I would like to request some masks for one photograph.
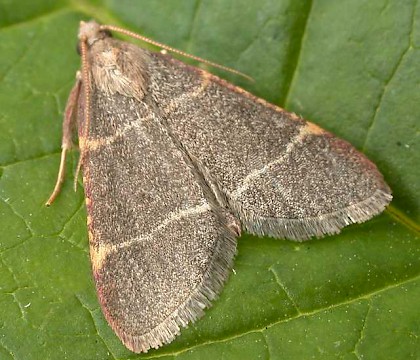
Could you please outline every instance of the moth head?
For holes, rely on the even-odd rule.
[[[112,37],[111,33],[107,30],[103,30],[99,24],[93,20],[87,22],[81,21],[80,23],[78,36],[79,40],[78,49],[80,48],[80,42],[85,42],[89,47],[93,45],[96,41],[101,40],[108,37]]]

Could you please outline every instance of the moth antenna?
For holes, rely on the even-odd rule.
[[[140,40],[150,44],[161,48],[171,52],[194,60],[208,65],[240,76],[252,82],[256,81],[251,77],[247,75],[232,68],[224,66],[208,60],[202,58],[185,52],[169,46],[146,37],[138,34],[134,32],[111,25],[101,25],[100,28],[102,30],[108,30],[117,32]]]
[[[89,76],[90,72],[89,63],[87,57],[87,38],[85,37],[81,39],[80,47],[81,51],[82,74],[82,78],[84,93],[84,125],[81,136],[79,136],[80,144],[80,155],[74,179],[74,191],[78,190],[77,189],[77,182],[78,178],[83,162],[86,150],[85,149],[85,144],[88,137],[90,121],[90,87]]]

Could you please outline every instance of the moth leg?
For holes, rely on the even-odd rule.
[[[46,206],[50,206],[54,201],[60,192],[62,185],[64,181],[66,156],[67,152],[72,146],[72,129],[75,122],[75,109],[77,108],[78,100],[80,92],[81,84],[81,78],[78,71],[76,77],[76,81],[70,93],[67,101],[64,115],[63,124],[62,147],[60,164],[56,183],[54,189],[46,203]]]
[[[77,186],[79,174],[81,170],[83,163],[83,152],[81,151],[80,150],[78,163],[77,165],[75,175],[74,177],[73,188],[76,193],[77,190]]]

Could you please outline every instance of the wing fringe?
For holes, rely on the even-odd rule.
[[[263,236],[269,236],[298,241],[303,241],[308,240],[312,237],[322,237],[326,235],[337,234],[344,227],[351,224],[364,222],[376,215],[382,212],[392,199],[390,192],[379,188],[372,196],[358,203],[353,204],[343,209],[316,217],[297,219],[269,218],[263,218],[259,216],[255,216],[248,210],[241,209],[240,204],[236,203],[232,206],[240,218],[245,230],[253,234]],[[240,214],[247,214],[249,215],[245,218]]]
[[[225,230],[222,234],[209,266],[208,270],[201,283],[192,292],[189,298],[174,312],[161,323],[149,332],[140,336],[128,334],[122,331],[111,319],[107,319],[113,329],[118,335],[124,344],[132,351],[138,353],[146,352],[151,348],[157,349],[163,345],[171,342],[180,333],[181,327],[186,327],[189,323],[193,322],[204,315],[204,309],[208,308],[212,305],[212,301],[217,298],[230,274],[233,264],[233,260],[236,253],[236,238],[231,230],[224,224],[220,224]]]

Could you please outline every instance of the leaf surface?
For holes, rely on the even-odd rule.
[[[347,0],[336,2],[325,0],[303,1],[282,0],[240,1],[148,1],[142,0],[74,1],[22,0],[18,2],[0,1],[0,193],[0,359],[135,359],[139,358],[224,359],[403,359],[420,357],[420,322],[418,300],[420,296],[420,198],[419,149],[420,79],[420,6],[417,1]],[[53,187],[60,157],[61,121],[66,99],[80,63],[76,50],[78,21],[90,18],[128,28],[174,47],[236,69],[254,77],[255,83],[215,70],[210,70],[259,96],[297,113],[350,141],[377,164],[393,190],[395,199],[387,211],[367,223],[346,228],[340,235],[301,244],[277,239],[254,237],[246,234],[240,238],[234,271],[221,296],[199,321],[185,330],[172,344],[142,355],[133,354],[121,344],[105,321],[98,304],[90,270],[83,191],[72,192],[73,173],[77,162],[76,150],[69,157],[66,183],[56,203],[48,209],[43,205]]]

